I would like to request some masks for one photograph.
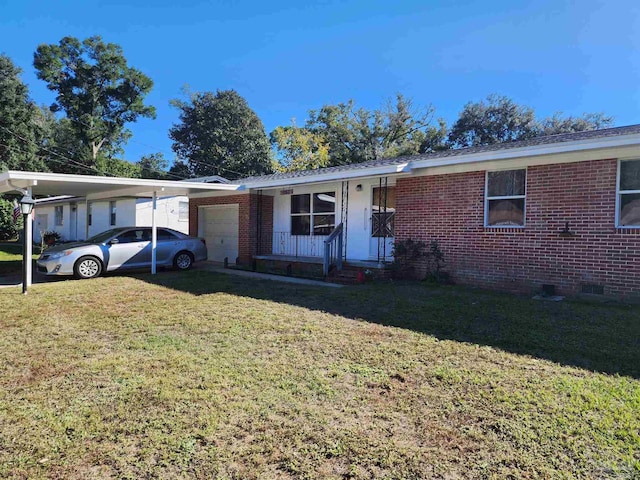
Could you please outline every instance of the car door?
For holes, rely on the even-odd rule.
[[[139,268],[150,265],[151,257],[151,252],[150,229],[140,228],[134,228],[126,231],[115,237],[115,241],[110,242],[108,250],[107,270],[123,269],[130,268]]]
[[[180,239],[173,233],[165,229],[159,228],[157,235],[157,248],[156,259],[158,264],[167,265],[173,264],[173,258],[178,249]]]

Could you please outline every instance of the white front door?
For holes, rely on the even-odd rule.
[[[42,234],[48,230],[48,214],[36,214],[35,218],[35,222],[33,236],[35,242],[41,242],[42,238]]]
[[[223,262],[226,258],[230,264],[235,264],[238,256],[239,232],[239,207],[236,203],[231,205],[221,205],[205,207],[201,207],[200,213],[203,214],[200,217],[201,234],[206,240],[208,252],[208,260],[219,262]]]
[[[389,186],[387,187],[372,187],[371,200],[370,239],[370,248],[369,255],[371,259],[382,261],[389,261],[393,259],[392,253],[394,241],[395,207],[395,186]]]

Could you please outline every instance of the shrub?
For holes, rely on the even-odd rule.
[[[55,243],[61,239],[61,235],[58,232],[54,231],[46,231],[42,233],[42,249],[46,248],[46,247],[54,245]]]
[[[432,239],[429,244],[429,248],[425,255],[427,262],[427,272],[425,280],[432,281],[438,283],[449,283],[451,282],[449,274],[445,271],[443,269],[445,263],[444,254],[440,247],[439,241],[436,239]]]
[[[394,242],[393,253],[394,260],[393,267],[393,277],[400,279],[417,279],[417,274],[416,265],[421,257],[425,257],[425,243],[421,241],[415,241],[411,239]]]
[[[22,228],[22,214],[16,223],[13,222],[13,210],[14,209],[13,202],[3,198],[0,198],[0,240],[5,241],[17,238]]]

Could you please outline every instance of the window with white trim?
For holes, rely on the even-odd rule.
[[[618,189],[618,199],[617,226],[622,227],[640,227],[640,160],[621,160],[619,164]]]
[[[526,169],[519,169],[515,170],[491,171],[486,172],[485,205],[485,227],[523,227],[525,223],[526,185]]]
[[[329,235],[335,227],[335,210],[336,196],[335,192],[324,192],[320,193],[291,195],[291,234],[303,236],[314,235]]]
[[[63,224],[63,206],[61,205],[59,206],[55,206],[54,210],[54,214],[55,226],[62,226]]]
[[[178,220],[181,221],[188,221],[189,219],[189,202],[187,201],[181,201],[179,202],[178,215]]]

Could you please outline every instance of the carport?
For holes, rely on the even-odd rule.
[[[68,195],[73,196],[84,197],[86,202],[122,197],[129,197],[152,198],[152,262],[151,273],[156,274],[157,234],[156,217],[157,197],[180,195],[188,195],[199,192],[214,191],[237,191],[244,190],[244,186],[219,183],[206,183],[186,181],[153,180],[128,178],[16,171],[6,171],[0,174],[0,194],[7,193],[17,193],[22,195],[39,197]],[[32,284],[32,256],[33,226],[31,221],[25,225],[26,247],[23,260],[27,266],[27,286]],[[88,207],[84,210],[88,216]]]

